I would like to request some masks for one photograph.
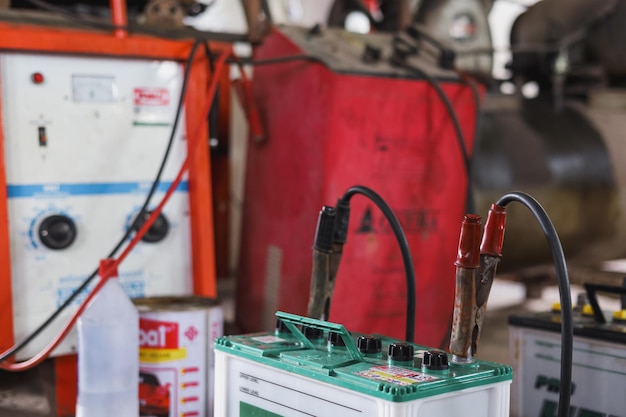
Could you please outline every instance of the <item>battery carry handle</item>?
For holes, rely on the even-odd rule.
[[[302,332],[298,326],[310,327],[328,332],[334,332],[340,335],[345,345],[347,351],[353,360],[358,361],[363,361],[363,357],[357,348],[355,343],[351,335],[343,325],[315,319],[278,311],[276,315],[285,325],[296,338],[307,348],[314,349],[315,347],[312,343]]]

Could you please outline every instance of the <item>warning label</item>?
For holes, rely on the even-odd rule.
[[[429,233],[437,231],[438,227],[438,213],[434,210],[426,208],[409,208],[411,209],[397,210],[395,213],[405,233]],[[393,233],[388,221],[379,211],[372,211],[372,208],[368,206],[360,219],[356,233],[362,234],[367,233],[379,233],[388,234]]]
[[[169,90],[165,88],[151,87],[133,88],[134,117],[133,126],[169,126],[175,113],[175,109],[171,102]]]
[[[165,106],[169,104],[170,100],[170,94],[168,89],[164,88],[148,87],[142,88],[135,88],[133,91],[133,96],[134,104],[140,106]]]
[[[439,379],[439,378],[428,375],[403,368],[391,366],[374,366],[364,371],[358,372],[357,375],[383,382],[392,383],[397,385],[404,386],[425,382],[433,381]]]

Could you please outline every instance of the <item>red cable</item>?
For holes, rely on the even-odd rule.
[[[188,153],[174,181],[159,204],[118,258],[103,272],[97,284],[81,304],[62,330],[40,353],[25,361],[11,364],[0,363],[0,369],[11,371],[24,371],[33,368],[45,360],[58,345],[68,334],[90,301],[104,285],[115,272],[119,266],[149,229],[162,211],[165,205],[180,183],[188,168],[191,153],[200,142],[206,118],[202,118],[191,136],[192,140],[188,148]],[[207,95],[207,100],[202,114],[208,115],[212,106],[219,81],[219,75],[222,71],[229,54],[225,53],[218,58]]]

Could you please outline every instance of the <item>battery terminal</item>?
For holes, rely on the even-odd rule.
[[[626,309],[621,309],[623,310],[620,310],[613,312],[613,317],[614,321],[626,323]]]
[[[585,304],[582,310],[582,315],[585,316],[592,316],[594,315],[594,311],[592,306],[589,304]]]

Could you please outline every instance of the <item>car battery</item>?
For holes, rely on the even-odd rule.
[[[595,293],[599,291],[626,293],[624,288],[586,284],[589,303],[574,309],[574,332],[571,401],[571,417],[593,416],[626,416],[626,396],[615,394],[626,382],[626,310],[621,310],[609,315],[601,311]],[[531,417],[556,416],[560,386],[561,315],[557,309],[549,312],[536,312],[510,316],[509,321],[510,348],[516,379],[512,386],[511,413],[512,417]]]
[[[381,336],[370,336],[349,333],[343,325],[278,312],[279,324],[275,332],[223,337],[216,341],[216,390],[215,417],[291,416],[381,416],[394,417],[409,416],[484,417],[509,416],[509,391],[512,375],[511,367],[494,363],[479,361],[463,365],[449,363],[447,353]]]

